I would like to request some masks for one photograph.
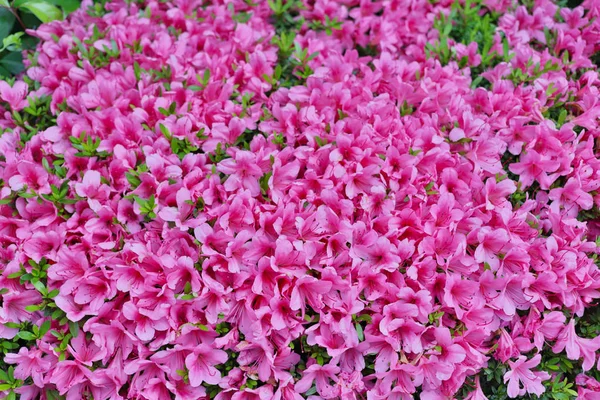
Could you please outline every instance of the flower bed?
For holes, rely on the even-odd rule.
[[[600,2],[557,5],[549,1],[469,0],[460,4],[445,0],[173,1],[86,3],[65,21],[51,22],[30,33],[41,40],[22,77],[0,81],[0,352],[0,395],[10,399],[345,399],[501,399],[520,396],[552,399],[599,399],[600,274],[596,256],[600,214],[599,99]]]

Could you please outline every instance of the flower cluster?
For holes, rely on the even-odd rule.
[[[103,4],[86,3],[65,21],[48,23],[31,33],[41,40],[21,79],[0,82],[0,389],[0,396],[25,399],[213,399],[221,400],[372,399],[485,399],[493,395],[484,377],[499,375],[506,396],[541,395],[549,388],[567,396],[596,400],[600,394],[597,326],[585,321],[600,295],[600,278],[595,241],[600,231],[600,80],[594,63],[600,48],[600,2],[589,0],[573,9],[542,0],[521,3],[511,0],[469,0],[461,4],[446,0],[245,1],[241,0],[113,1]]]

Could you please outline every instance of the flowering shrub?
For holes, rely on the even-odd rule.
[[[547,1],[480,0],[288,1],[118,0],[84,5],[66,20],[48,23],[31,33],[41,40],[22,77],[0,82],[0,352],[0,396],[10,399],[401,399],[599,398],[600,286],[596,240],[600,227],[599,89],[600,5],[596,0],[558,4]]]

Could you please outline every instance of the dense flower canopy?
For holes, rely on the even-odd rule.
[[[545,0],[518,3],[510,0],[468,1],[457,6],[446,0],[243,1],[155,0],[86,4],[65,21],[48,23],[31,33],[42,40],[21,79],[0,82],[0,343],[4,353],[0,375],[0,397],[85,399],[413,399],[488,398],[483,373],[499,376],[507,396],[542,395],[566,361],[576,373],[579,399],[597,399],[600,338],[582,322],[600,295],[600,271],[596,263],[600,189],[600,82],[594,57],[600,50],[600,2],[587,0],[573,10]]]

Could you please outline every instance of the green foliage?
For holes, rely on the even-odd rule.
[[[26,310],[30,312],[39,311],[50,311],[59,310],[53,300],[59,293],[58,289],[51,289],[47,287],[47,272],[50,266],[45,258],[42,258],[38,264],[33,260],[28,260],[28,268],[22,265],[20,271],[8,276],[9,279],[14,279],[18,278],[21,285],[29,283],[42,295],[42,302],[38,304],[26,306]]]
[[[217,164],[221,161],[227,158],[228,158],[228,156],[226,152],[221,143],[218,143],[216,148],[214,152],[208,154],[209,159],[211,160],[212,164]],[[217,171],[213,171],[214,174]]]
[[[44,318],[40,320],[36,326],[30,322],[14,323],[9,322],[4,324],[7,328],[18,329],[16,336],[12,339],[6,339],[0,340],[0,391],[9,390],[16,389],[25,384],[30,384],[29,381],[24,382],[13,377],[14,366],[9,367],[3,362],[4,354],[16,352],[21,347],[34,348],[38,340],[49,334],[55,336],[59,341],[54,349],[61,360],[66,359],[68,345],[71,338],[75,336],[79,330],[79,324],[68,320],[65,313],[59,309],[54,300],[59,293],[59,289],[48,287],[47,274],[50,265],[46,259],[42,258],[38,263],[30,259],[26,264],[22,264],[19,271],[7,276],[8,279],[18,279],[18,283],[22,285],[30,285],[41,294],[41,303],[26,305],[25,310],[31,313],[35,312],[40,313]],[[62,333],[57,330],[67,330],[67,333]],[[60,398],[57,396],[48,396],[47,398]],[[11,398],[11,394],[6,398]]]
[[[125,174],[127,180],[130,185],[132,190],[135,190],[141,183],[140,175],[148,171],[146,164],[142,164],[138,166],[137,166],[136,170],[131,170]]]
[[[427,44],[426,51],[429,55],[436,55],[444,66],[456,56],[454,49],[450,45],[450,40],[467,45],[473,42],[477,43],[479,53],[482,57],[482,62],[480,68],[486,68],[492,66],[499,61],[499,55],[491,49],[495,42],[496,26],[499,15],[489,11],[482,0],[466,0],[463,4],[458,1],[454,3],[448,16],[440,14],[434,22],[434,28],[438,30],[440,36],[437,44]],[[466,60],[457,60],[462,66],[466,66]],[[509,56],[506,48],[504,58]]]
[[[13,120],[16,126],[23,128],[22,132],[20,134],[20,139],[18,143],[19,148],[23,148],[28,141],[39,132],[56,125],[56,118],[50,111],[50,106],[51,98],[47,96],[37,98],[29,97],[28,100],[29,105],[19,112],[12,112]]]
[[[51,194],[43,194],[40,196],[44,199],[53,203],[57,209],[59,214],[60,215],[67,218],[71,215],[64,207],[69,204],[74,204],[81,199],[77,198],[68,198],[69,187],[68,182],[66,179],[58,188],[55,184],[51,184]],[[45,158],[45,166],[48,164]]]
[[[270,7],[273,13],[273,25],[275,26],[277,33],[284,31],[296,31],[300,29],[304,22],[303,18],[299,16],[299,11],[303,9],[304,7],[302,0],[267,0]]]
[[[557,71],[561,69],[560,65],[549,60],[542,67],[539,63],[534,65],[532,60],[529,60],[525,67],[525,71],[520,69],[514,69],[508,77],[508,79],[512,80],[515,84],[528,83],[532,83],[539,79],[542,75],[548,72],[553,71]],[[551,91],[550,95],[554,93]]]
[[[296,34],[289,32],[282,32],[280,35],[273,38],[273,43],[278,45],[279,49],[278,57],[279,59],[274,71],[273,77],[264,76],[264,79],[272,85],[274,91],[278,87],[290,87],[304,84],[307,78],[315,72],[307,64],[318,56],[318,52],[308,53],[308,49],[302,48],[299,43],[294,41]]]
[[[597,305],[593,306],[586,310],[585,314],[577,322],[576,326],[579,335],[585,338],[594,338],[600,336],[600,305],[596,304]]]
[[[0,391],[9,391],[6,400],[16,400],[17,396],[14,390],[22,386],[23,381],[14,378],[14,374],[15,366],[11,366],[3,370],[0,368],[0,385]]]
[[[186,154],[191,153],[198,151],[198,148],[192,145],[190,141],[186,138],[180,139],[172,135],[167,127],[163,124],[159,124],[159,128],[161,132],[170,143],[173,153],[178,155],[180,159],[184,158]]]
[[[469,67],[473,81],[473,87],[484,86],[488,83],[480,74],[486,70],[493,67],[499,63],[510,61],[514,55],[510,51],[507,39],[496,32],[499,15],[489,10],[485,5],[485,0],[465,0],[464,4],[458,0],[452,5],[450,15],[441,14],[434,20],[434,27],[439,33],[438,42],[426,44],[425,50],[427,57],[436,57],[444,66],[451,61],[456,61],[461,69],[469,65],[466,57],[458,58],[456,50],[452,44],[459,43],[466,45],[477,43],[477,52],[481,57],[481,65]],[[501,40],[503,49],[502,54],[492,50],[496,42]]]
[[[79,151],[75,155],[79,157],[97,157],[104,158],[110,155],[104,151],[98,151],[99,146],[101,142],[100,138],[93,138],[89,136],[84,132],[81,132],[79,137],[72,136],[69,138],[73,147]]]
[[[341,30],[342,26],[342,22],[337,20],[335,17],[332,21],[328,16],[325,16],[325,21],[323,22],[318,20],[312,21],[308,24],[311,30],[320,31],[325,31],[328,35],[332,35],[333,30]]]
[[[137,196],[134,196],[135,201],[140,207],[140,212],[144,215],[146,215],[148,219],[152,220],[152,219],[156,218],[156,211],[157,205],[154,194],[147,199],[143,199]]]
[[[305,24],[304,19],[298,15],[304,6],[301,0],[268,0],[270,7],[273,12],[272,22],[276,29],[276,34],[271,41],[278,47],[278,62],[275,68],[273,76],[263,76],[264,80],[272,85],[272,91],[280,87],[290,87],[303,84],[313,72],[308,63],[318,56],[318,52],[310,53],[295,40],[296,34]],[[318,21],[309,21],[308,27],[312,29],[323,30],[330,35],[333,30],[341,29],[341,22],[327,17],[324,22]]]
[[[37,43],[37,39],[26,34],[26,29],[36,29],[40,24],[62,19],[79,7],[79,0],[0,0],[0,78],[7,78],[21,73],[24,69],[22,52],[33,49]]]
[[[70,50],[74,54],[78,54],[80,59],[77,64],[81,67],[83,66],[82,60],[86,60],[90,62],[90,64],[96,68],[102,68],[107,66],[114,60],[120,56],[120,50],[117,45],[116,41],[113,38],[110,43],[110,46],[104,45],[102,50],[98,50],[93,44],[104,37],[104,33],[100,32],[96,26],[94,25],[92,38],[82,41],[76,37],[73,37],[73,41],[77,45]]]

